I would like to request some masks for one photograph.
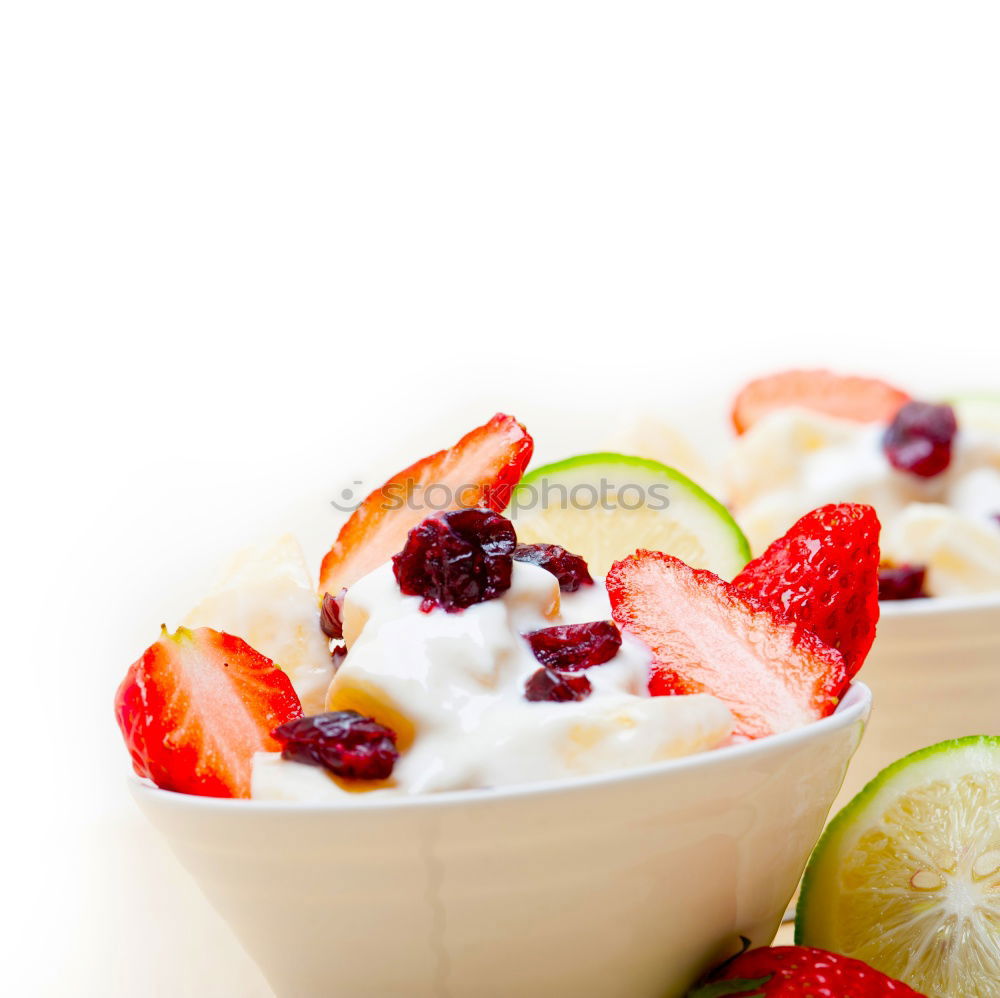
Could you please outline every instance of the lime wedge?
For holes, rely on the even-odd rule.
[[[669,553],[697,568],[706,568],[728,580],[738,573],[750,558],[749,543],[725,507],[679,471],[652,460],[613,453],[593,453],[541,467],[525,476],[514,492],[506,514],[514,521],[520,543],[556,543],[585,558],[593,574],[604,576],[613,562],[643,548]]]
[[[809,861],[797,910],[796,942],[856,957],[932,998],[995,998],[1000,987],[1000,737],[974,736],[935,745],[906,757],[884,770],[832,821]]]

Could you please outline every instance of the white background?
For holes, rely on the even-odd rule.
[[[284,523],[299,529],[316,558],[336,527],[327,501],[341,485],[452,441],[474,417],[508,408],[549,438],[541,452],[592,446],[603,425],[641,401],[675,414],[696,400],[721,423],[729,392],[750,374],[802,363],[881,374],[918,391],[999,385],[1000,20],[994,3],[418,3],[12,3],[0,12],[0,286],[5,486],[3,707],[6,946],[0,990],[21,995],[218,996],[266,994],[258,977],[138,816],[123,790],[128,766],[110,711],[115,684],[164,622],[177,622],[225,552]]]

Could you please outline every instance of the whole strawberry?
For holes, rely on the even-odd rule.
[[[688,998],[720,998],[725,995],[737,998],[883,998],[888,995],[903,998],[925,998],[905,984],[890,978],[859,960],[808,947],[786,946],[749,950],[720,967],[708,977],[707,982],[689,992]]]
[[[733,589],[793,618],[842,654],[850,678],[861,668],[874,640],[879,613],[878,593],[880,524],[874,509],[868,505],[846,503],[825,505],[805,515],[759,557],[747,565],[733,580]]]

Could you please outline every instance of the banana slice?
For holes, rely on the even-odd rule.
[[[207,626],[241,637],[256,650],[272,659],[287,673],[307,715],[323,711],[327,689],[334,674],[328,642],[319,628],[318,600],[301,547],[293,536],[285,535],[269,544],[246,549],[233,559],[213,592],[188,614],[183,624],[191,628]]]

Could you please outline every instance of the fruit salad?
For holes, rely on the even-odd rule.
[[[732,418],[738,437],[727,465],[728,491],[734,514],[755,550],[762,548],[808,510],[827,502],[859,502],[874,505],[883,524],[881,594],[884,600],[975,594],[1000,590],[1000,399],[973,397],[939,403],[912,399],[906,392],[875,379],[843,376],[823,371],[790,371],[753,381],[736,396]]]
[[[290,536],[239,557],[221,583],[174,632],[164,632],[128,670],[116,697],[116,716],[137,773],[163,789],[212,796],[351,804],[378,797],[488,788],[626,769],[777,734],[814,722],[833,712],[871,647],[878,615],[879,523],[870,505],[832,504],[810,511],[750,564],[746,542],[727,510],[679,473],[652,462],[599,453],[541,469],[521,481],[532,455],[533,439],[514,418],[500,414],[456,443],[409,466],[376,490],[352,513],[321,563],[318,588],[313,588],[301,551]],[[523,499],[529,488],[583,478],[600,467],[608,492],[592,510],[530,507]],[[446,509],[430,510],[418,499],[429,485],[452,498]],[[652,498],[640,509],[624,495],[641,484]],[[656,486],[672,489],[670,503],[655,502]],[[569,548],[565,538],[579,539],[585,553]]]

